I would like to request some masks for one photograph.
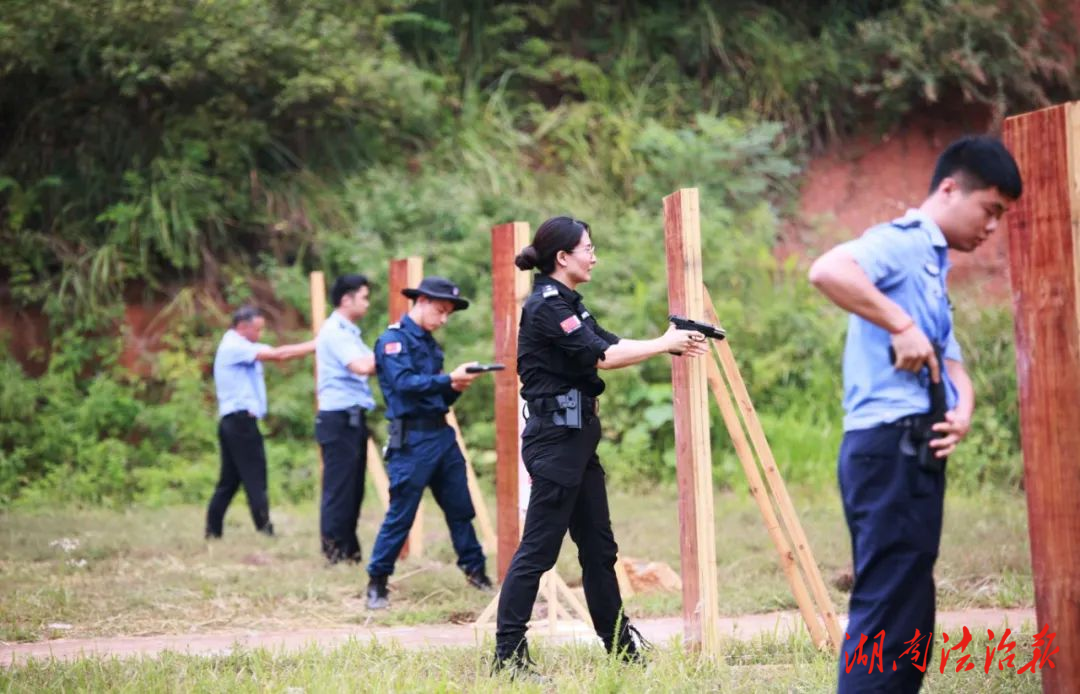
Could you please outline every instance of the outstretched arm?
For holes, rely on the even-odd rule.
[[[281,361],[287,361],[303,357],[314,352],[315,348],[315,341],[311,340],[306,342],[300,343],[282,345],[275,347],[269,347],[259,351],[256,355],[257,360],[266,362]]]
[[[673,353],[689,357],[699,356],[708,352],[708,345],[701,333],[677,329],[672,325],[662,336],[649,340],[641,340],[623,339],[612,345],[605,351],[603,359],[597,362],[597,367],[606,370],[621,368],[639,363],[651,357],[667,353]]]

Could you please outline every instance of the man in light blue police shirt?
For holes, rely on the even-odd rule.
[[[485,557],[471,522],[475,514],[467,484],[465,462],[454,432],[445,419],[450,407],[479,374],[466,371],[474,362],[462,364],[448,374],[443,373],[444,353],[431,334],[445,324],[451,313],[469,307],[456,285],[443,277],[425,277],[417,287],[401,290],[414,303],[398,324],[391,325],[376,341],[375,351],[379,380],[390,421],[387,450],[387,473],[390,480],[390,506],[378,534],[367,569],[370,579],[367,591],[367,608],[378,609],[389,607],[387,582],[414,520],[424,489],[429,486],[446,519],[460,568],[471,586],[487,591],[493,586],[485,571]]]
[[[949,249],[972,252],[996,229],[1004,211],[1022,192],[1022,181],[1014,159],[998,139],[976,135],[953,142],[938,158],[926,201],[897,220],[868,229],[860,239],[841,244],[820,257],[810,269],[810,281],[838,306],[851,313],[844,356],[844,435],[838,459],[838,475],[845,514],[851,537],[855,580],[850,598],[848,634],[839,663],[838,692],[887,691],[918,692],[924,674],[910,656],[900,657],[914,642],[921,652],[932,654],[935,608],[933,569],[940,545],[945,484],[945,461],[968,432],[975,396],[953,328],[952,312],[946,291]],[[931,385],[944,382],[947,410],[936,422],[929,415]],[[881,644],[882,673],[854,663],[857,649],[868,655]]]
[[[367,314],[370,298],[370,287],[365,275],[349,274],[337,278],[331,288],[331,299],[335,308],[323,325],[316,339],[318,410],[315,429],[323,460],[323,482],[320,509],[320,531],[322,552],[330,563],[345,561],[357,563],[363,559],[356,529],[364,494],[368,431],[365,414],[376,405],[367,381],[376,368],[373,353],[361,340],[361,333],[355,322]]]
[[[296,359],[314,351],[315,341],[273,347],[259,342],[266,320],[255,306],[244,306],[234,314],[231,326],[220,342],[214,360],[214,376],[219,413],[218,434],[221,458],[220,476],[208,507],[205,534],[208,539],[222,537],[225,512],[239,487],[243,484],[256,529],[268,535],[274,535],[269,515],[265,446],[257,422],[267,414],[267,399],[262,362]]]

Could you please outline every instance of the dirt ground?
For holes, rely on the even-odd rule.
[[[493,625],[478,628],[471,625],[439,624],[419,626],[330,628],[277,631],[235,630],[204,634],[185,634],[87,639],[62,639],[20,644],[0,643],[0,667],[18,666],[32,659],[56,659],[68,661],[90,656],[153,656],[166,652],[195,655],[223,655],[238,649],[262,648],[278,652],[294,652],[316,645],[328,649],[352,639],[398,645],[410,649],[481,646],[493,639]],[[805,631],[797,611],[750,615],[719,619],[719,632],[722,637],[748,640],[760,635],[784,636]],[[967,627],[974,632],[1007,624],[1015,629],[1036,620],[1033,609],[972,609],[938,614],[938,622],[946,630]],[[561,621],[554,627],[538,624],[530,633],[531,640],[549,643],[579,641],[600,643],[584,623]],[[659,618],[633,621],[645,638],[655,645],[668,646],[681,636],[683,627],[681,618]]]

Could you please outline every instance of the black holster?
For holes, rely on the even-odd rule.
[[[404,447],[406,428],[406,424],[404,419],[397,418],[389,420],[388,429],[388,438],[386,448],[388,452],[400,449]]]
[[[567,393],[549,398],[542,398],[531,400],[527,402],[530,417],[550,415],[552,424],[557,426],[575,429],[582,429],[582,411],[585,403],[583,397],[578,389],[570,389]],[[595,399],[589,398],[589,402],[595,406]]]
[[[575,389],[571,389],[565,394],[554,397],[557,402],[560,409],[552,412],[552,421],[555,425],[573,429],[582,429],[581,398],[579,390]]]
[[[914,457],[919,469],[928,472],[935,473],[943,470],[947,459],[935,457],[935,449],[929,445],[932,440],[941,436],[941,432],[936,432],[932,428],[936,422],[934,417],[929,415],[907,417],[899,423],[905,430],[900,442],[901,451],[904,455]]]

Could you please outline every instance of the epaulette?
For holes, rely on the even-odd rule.
[[[395,322],[389,324],[387,329],[400,329],[401,326],[399,322]]]
[[[907,223],[891,222],[892,226],[901,230],[909,230],[921,227],[921,222],[917,219]]]
[[[546,285],[542,291],[542,295],[545,299],[557,296],[559,295],[558,288],[554,285]]]

